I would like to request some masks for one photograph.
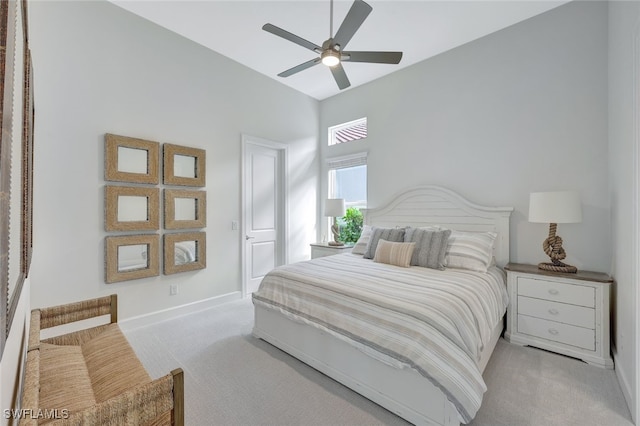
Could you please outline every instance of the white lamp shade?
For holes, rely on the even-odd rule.
[[[558,191],[554,192],[536,192],[530,194],[529,211],[529,222],[542,223],[578,223],[582,221],[582,214],[580,198],[578,192],[574,191]]]
[[[324,216],[329,217],[341,217],[345,215],[345,199],[327,199],[325,202]]]

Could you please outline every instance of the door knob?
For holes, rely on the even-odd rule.
[[[245,238],[245,240],[253,239],[256,237],[246,235]]]

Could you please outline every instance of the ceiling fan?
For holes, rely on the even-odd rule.
[[[344,51],[346,46],[372,10],[371,6],[362,0],[355,0],[337,32],[333,36],[333,0],[331,0],[330,9],[330,37],[319,46],[300,37],[269,23],[265,24],[262,29],[299,45],[321,55],[309,61],[305,62],[278,74],[281,77],[287,77],[321,63],[329,67],[338,86],[341,90],[351,86],[341,62],[358,62],[392,64],[398,64],[402,57],[402,52],[358,51]]]

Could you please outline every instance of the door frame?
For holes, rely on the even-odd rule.
[[[635,399],[633,406],[629,408],[632,412],[632,418],[636,424],[640,423],[640,364],[638,360],[640,356],[640,262],[640,85],[638,81],[640,74],[640,20],[637,20],[634,29],[633,94],[633,124],[634,128],[633,143],[633,176],[632,191],[633,195],[632,206],[632,244],[632,280],[635,303],[635,364],[635,389],[633,390]]]
[[[277,200],[278,208],[281,213],[277,219],[277,231],[278,245],[276,249],[277,263],[282,264],[287,264],[289,259],[288,244],[287,244],[289,233],[289,213],[288,194],[289,190],[288,181],[288,145],[243,133],[241,136],[242,141],[241,150],[241,219],[240,234],[242,289],[242,297],[248,297],[247,288],[248,274],[247,267],[246,242],[245,238],[247,230],[245,213],[247,208],[246,203],[246,185],[248,182],[247,170],[245,164],[249,145],[259,146],[277,150],[280,162],[279,172],[280,182],[278,190],[279,195]]]

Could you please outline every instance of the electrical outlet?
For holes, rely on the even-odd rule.
[[[178,293],[178,285],[176,284],[171,284],[170,287],[170,295],[177,295]]]
[[[232,221],[231,228],[233,230],[238,230],[238,221],[234,221],[236,220]]]

